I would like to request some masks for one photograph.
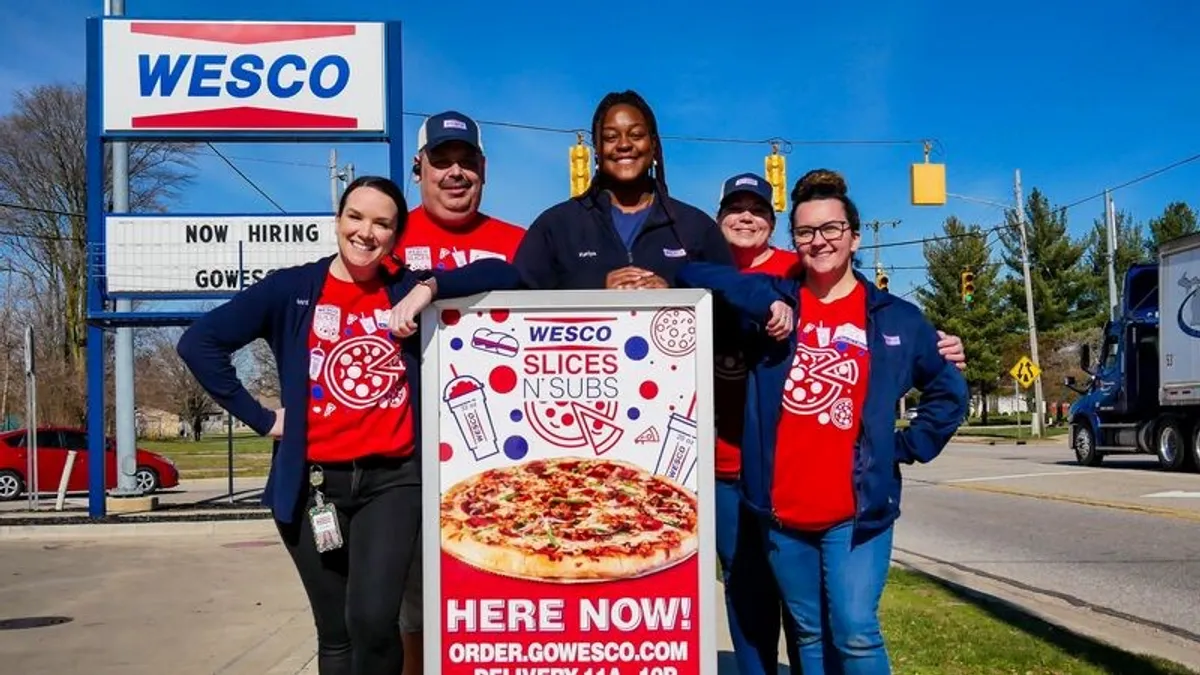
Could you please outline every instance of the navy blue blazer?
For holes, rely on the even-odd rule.
[[[289,523],[295,519],[304,491],[307,462],[308,344],[314,312],[334,255],[314,262],[278,270],[233,296],[228,302],[206,313],[185,331],[176,350],[191,372],[216,403],[261,435],[267,435],[274,423],[276,413],[256,400],[238,378],[232,362],[232,354],[260,337],[268,343],[276,359],[283,407],[286,411],[282,439],[274,441],[270,471],[262,499],[278,521]],[[484,259],[455,270],[417,273],[406,268],[385,278],[389,300],[396,304],[424,277],[436,278],[439,298],[456,298],[493,290],[517,289],[521,279],[513,266],[497,259]],[[420,332],[401,342],[401,350],[410,388],[417,458],[420,450]]]

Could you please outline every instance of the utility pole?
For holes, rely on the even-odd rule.
[[[1030,357],[1035,367],[1040,369],[1035,315],[1030,268],[1028,239],[1020,172],[1019,168],[1015,172],[1014,191],[1016,206],[1016,215],[1019,225],[1022,260],[1030,345]],[[1035,409],[1032,422],[1032,436],[1041,437],[1043,433],[1043,396],[1042,381],[1040,375],[1034,380],[1035,400]]]
[[[111,494],[120,497],[140,496],[136,481],[136,434],[134,396],[134,350],[133,329],[128,327],[116,328],[114,363],[114,408],[116,428],[116,449],[117,485]],[[112,213],[126,213],[129,209],[129,177],[128,146],[125,141],[111,142],[112,156]],[[112,16],[122,16],[125,12],[125,0],[107,0],[107,13]],[[118,298],[115,311],[121,313],[132,312],[132,300]],[[94,406],[98,410],[103,410],[103,406]]]
[[[1107,269],[1110,306],[1110,319],[1116,319],[1119,311],[1119,299],[1115,268],[1116,260],[1117,240],[1115,207],[1112,197],[1111,190],[1105,189],[1107,252]]]
[[[337,153],[336,148],[331,148],[329,161],[331,202],[333,212],[336,213],[340,199],[341,193],[344,187],[354,180],[354,167],[353,163],[346,164],[345,167],[339,167],[337,163]]]

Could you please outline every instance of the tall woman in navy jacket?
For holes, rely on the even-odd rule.
[[[531,223],[513,260],[526,286],[533,289],[635,289],[672,287],[677,270],[689,260],[733,264],[732,254],[713,217],[668,195],[662,146],[655,116],[647,103],[633,90],[607,94],[598,105],[591,125],[597,165],[589,190],[581,195],[548,208]]]
[[[220,405],[257,432],[277,439],[263,502],[269,505],[309,598],[317,630],[320,675],[392,675],[401,672],[403,655],[397,624],[402,595],[419,536],[421,505],[419,447],[419,339],[415,336],[417,315],[437,294],[448,298],[516,286],[520,280],[512,266],[497,260],[483,260],[452,272],[428,274],[421,278],[406,268],[389,276],[381,265],[404,226],[408,211],[402,191],[389,179],[369,176],[352,181],[341,198],[336,217],[337,254],[308,264],[277,270],[196,321],[183,335],[177,350],[198,381]],[[234,352],[260,337],[269,344],[277,360],[283,408],[271,411],[255,400],[239,380],[230,359]]]
[[[930,461],[940,453],[967,413],[968,389],[960,370],[938,352],[936,331],[914,305],[879,290],[852,269],[852,258],[860,243],[860,216],[839,174],[818,169],[800,180],[792,194],[791,229],[804,269],[799,279],[780,280],[761,275],[746,275],[730,267],[700,263],[688,264],[679,274],[680,285],[709,288],[743,314],[748,383],[742,451],[743,499],[761,519],[768,558],[786,606],[796,624],[801,665],[804,673],[823,673],[825,646],[841,663],[830,671],[856,675],[874,675],[891,672],[877,614],[890,563],[893,524],[899,514],[901,487],[900,465]],[[910,388],[921,390],[920,413],[906,429],[895,429],[897,402]]]

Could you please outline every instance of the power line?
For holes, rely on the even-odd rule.
[[[219,157],[238,175],[260,194],[264,198],[278,209],[282,213],[287,213],[287,211],[273,199],[251,179],[243,172],[227,157],[222,153],[210,142],[206,142],[206,145]]]
[[[1200,152],[1191,156],[1143,174],[1117,185],[1108,188],[1108,191],[1114,191],[1128,187],[1184,165],[1200,160]],[[1093,195],[1077,200],[1057,209],[1063,211],[1105,196],[1105,190]]]
[[[41,208],[6,202],[0,202],[0,207],[30,212],[39,213],[46,215],[53,215],[65,217],[76,217],[80,218],[85,217],[83,214],[67,212],[58,210]]]
[[[935,138],[911,139],[789,139],[778,136],[758,139],[691,135],[670,135],[664,134],[659,137],[665,141],[701,143],[756,145],[769,145],[777,142],[780,146],[780,152],[787,153],[795,146],[842,145],[921,145],[928,143],[939,150],[943,147],[940,141]],[[481,125],[567,135],[588,134],[592,130],[580,127],[559,127],[518,122],[477,119],[476,123]],[[403,111],[403,116],[425,118],[430,117],[429,113],[410,111]]]

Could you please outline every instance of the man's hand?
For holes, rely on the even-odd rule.
[[[666,281],[651,272],[635,266],[627,266],[608,273],[605,286],[609,289],[634,289],[667,288]]]
[[[415,318],[434,300],[434,289],[425,284],[418,284],[402,299],[393,307],[390,313],[388,326],[391,333],[401,338],[406,338],[416,333],[418,326]]]
[[[769,336],[777,340],[781,341],[787,338],[794,326],[794,321],[792,308],[785,302],[777,300],[770,305],[770,317],[767,322],[766,327],[766,331]]]
[[[285,415],[285,408],[280,408],[275,410],[275,420],[268,434],[272,439],[281,439],[283,434]]]
[[[938,330],[939,340],[937,344],[939,349],[939,353],[947,360],[955,364],[959,370],[965,370],[966,366],[965,352],[963,346],[962,340],[957,336],[948,335],[942,331]]]

